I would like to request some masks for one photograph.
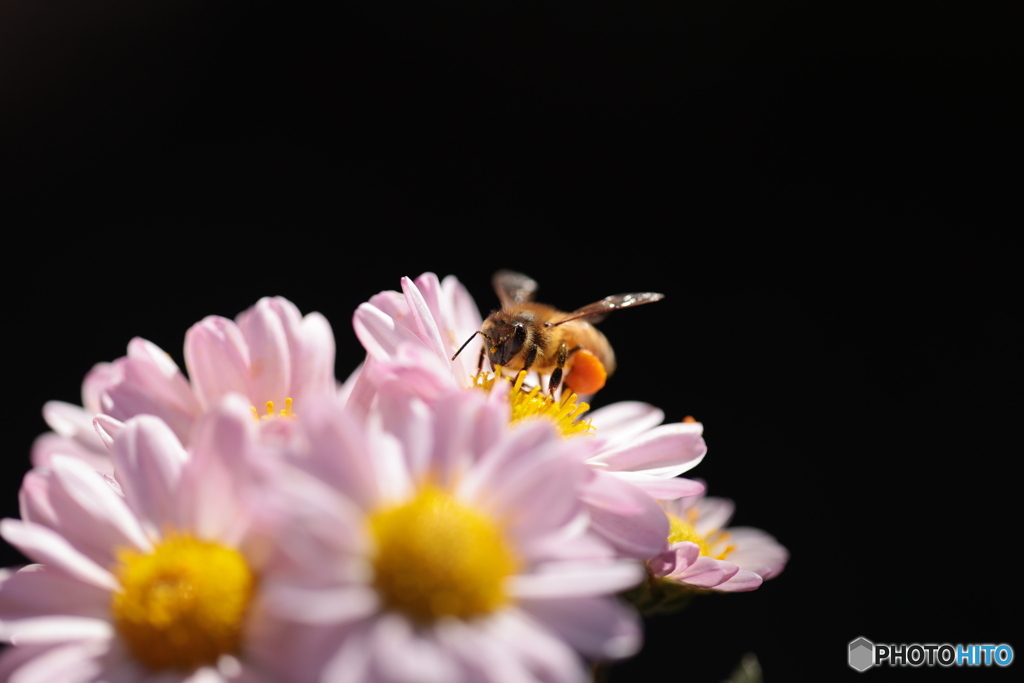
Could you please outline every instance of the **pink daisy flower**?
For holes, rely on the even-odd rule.
[[[202,682],[267,680],[279,651],[273,646],[275,617],[263,609],[263,584],[275,569],[265,524],[251,508],[257,472],[251,465],[260,432],[244,400],[232,396],[198,422],[192,449],[186,450],[166,423],[150,415],[128,419],[109,452],[117,474],[105,477],[74,457],[54,456],[50,469],[28,473],[21,492],[22,520],[2,520],[1,535],[37,564],[0,574],[0,638],[15,645],[0,661],[0,679],[15,681],[121,681]]]
[[[102,471],[110,471],[104,440],[109,443],[126,419],[143,414],[159,416],[185,445],[189,443],[193,422],[229,392],[244,395],[257,413],[292,414],[310,397],[335,392],[334,366],[335,344],[330,325],[319,312],[303,316],[292,303],[281,297],[260,299],[253,307],[239,315],[236,321],[211,315],[190,328],[186,334],[184,354],[189,376],[188,380],[167,353],[152,343],[137,337],[129,343],[126,357],[95,366],[83,382],[83,403],[81,407],[58,401],[47,402],[42,413],[53,431],[39,437],[33,447],[32,460],[37,467],[45,467],[56,454],[81,458]]]
[[[614,593],[635,585],[643,577],[639,564],[615,559],[610,549],[586,531],[587,517],[574,492],[589,470],[581,465],[573,441],[561,439],[551,425],[540,422],[509,430],[505,407],[481,392],[455,392],[432,406],[386,386],[378,397],[378,407],[364,421],[328,401],[308,407],[296,431],[289,458],[302,469],[279,480],[296,491],[292,498],[278,502],[301,517],[284,542],[295,563],[309,570],[290,587],[278,582],[267,604],[300,614],[284,647],[299,660],[323,662],[322,681],[586,681],[584,658],[607,659],[628,656],[640,647],[637,617],[614,598]]]
[[[482,319],[470,294],[453,275],[440,281],[435,274],[427,272],[413,280],[407,277],[401,279],[402,292],[382,291],[358,307],[353,317],[353,325],[357,336],[367,351],[367,357],[361,370],[346,383],[345,393],[353,408],[369,409],[379,385],[399,377],[407,390],[426,399],[431,399],[456,387],[469,388],[477,372],[476,364],[481,342],[477,337],[453,362],[452,357],[466,339],[481,327]]]
[[[536,386],[530,394],[513,389],[510,395],[513,405],[512,420],[538,416],[553,421],[565,435],[597,432],[588,463],[601,473],[587,482],[583,496],[596,530],[624,556],[644,560],[660,549],[668,532],[667,521],[654,499],[669,499],[699,493],[704,487],[698,482],[676,477],[700,463],[706,452],[700,423],[661,424],[664,415],[658,408],[638,402],[624,402],[604,407],[584,419],[579,416],[590,407],[586,404],[575,405],[575,395],[554,403],[544,400]],[[357,309],[353,325],[369,356],[348,402],[369,409],[380,386],[399,382],[407,391],[431,401],[455,388],[495,388],[501,383],[476,376],[480,342],[477,336],[453,362],[450,358],[483,322],[470,295],[456,279],[450,276],[440,283],[432,272],[414,279],[402,278],[402,292],[388,291],[376,295]]]
[[[670,520],[671,529],[665,550],[647,562],[653,577],[695,588],[727,592],[747,591],[757,589],[763,581],[774,577],[782,571],[788,559],[788,551],[766,532],[748,527],[725,528],[733,514],[735,507],[731,500],[699,495],[661,502]]]

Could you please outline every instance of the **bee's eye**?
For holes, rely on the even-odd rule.
[[[515,322],[512,337],[505,343],[505,349],[506,361],[515,356],[522,348],[525,343],[527,334],[525,326],[519,322]]]

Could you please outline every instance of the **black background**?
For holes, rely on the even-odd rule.
[[[488,280],[499,266],[520,269],[541,281],[541,300],[569,309],[621,291],[662,291],[664,303],[611,316],[602,326],[622,360],[598,404],[636,398],[661,406],[670,421],[692,414],[703,422],[710,455],[691,473],[739,504],[735,523],[766,528],[793,552],[787,571],[752,594],[704,597],[679,615],[650,621],[643,653],[611,670],[612,682],[651,673],[711,683],[725,677],[744,652],[756,652],[770,681],[1007,677],[1008,671],[905,669],[857,674],[846,666],[846,646],[859,635],[883,643],[1011,643],[1021,654],[1017,546],[1021,508],[1012,504],[1021,445],[1009,432],[1020,421],[1020,304],[1012,294],[1019,259],[1006,236],[1020,224],[1016,94],[1021,82],[1018,24],[1006,6],[956,3],[692,2],[271,4],[104,1],[75,4],[44,2],[0,8],[0,151],[8,172],[5,333],[11,378],[1,514],[17,516],[16,494],[46,399],[78,402],[81,379],[93,363],[121,356],[130,337],[145,336],[181,361],[184,330],[207,314],[234,316],[264,295],[280,294],[329,318],[338,341],[338,376],[344,378],[362,357],[349,323],[357,303],[424,271],[459,275],[485,311],[496,304]],[[4,546],[4,565],[22,561]]]

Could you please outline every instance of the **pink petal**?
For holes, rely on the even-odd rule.
[[[589,533],[589,518],[585,512],[569,524],[559,529],[554,533],[548,533],[534,538],[518,539],[518,552],[528,564],[532,565],[538,562],[559,562],[563,561],[592,562],[610,561],[616,557],[613,549],[597,537]]]
[[[699,481],[681,478],[666,479],[638,473],[628,472],[610,472],[611,475],[628,482],[643,490],[653,498],[660,500],[672,500],[687,496],[698,494],[704,490],[704,484]]]
[[[363,683],[373,680],[370,676],[371,656],[372,649],[369,645],[369,628],[371,624],[367,623],[362,627],[347,633],[344,638],[338,640],[339,646],[334,654],[324,665],[316,678],[322,681],[329,681],[333,683]]]
[[[703,534],[707,534],[713,531],[724,528],[730,521],[735,511],[735,505],[732,500],[714,497],[702,497],[697,502],[695,506],[700,513],[696,524],[697,531]]]
[[[129,343],[128,356],[115,361],[116,367],[124,376],[117,384],[110,386],[101,398],[101,408],[103,412],[120,421],[125,421],[131,417],[142,414],[156,415],[165,421],[182,440],[186,439],[193,418],[199,414],[199,405],[191,391],[190,385],[167,354],[147,340],[136,338]]]
[[[102,393],[120,378],[120,373],[112,363],[97,363],[85,376],[82,387],[82,405],[86,412],[93,415],[100,412],[100,404]]]
[[[19,504],[21,516],[24,521],[39,524],[53,528],[57,528],[60,519],[51,500],[51,490],[53,482],[53,475],[51,469],[35,469],[26,473],[19,491]]]
[[[537,451],[533,467],[522,467],[514,471],[509,468],[504,468],[507,478],[492,488],[486,498],[479,502],[492,511],[497,518],[506,520],[508,533],[522,541],[557,529],[568,524],[583,513],[583,508],[576,496],[570,493],[578,488],[585,472],[583,466],[569,458],[559,457],[543,458],[544,452],[559,453],[561,444],[553,444]]]
[[[276,310],[275,302],[267,297],[259,300],[255,306],[239,319],[239,326],[248,344],[250,359],[250,374],[252,390],[250,398],[263,404],[267,401],[274,401],[275,405],[283,405],[284,399],[290,395],[289,390],[292,384],[291,350],[283,314]],[[297,316],[297,311],[289,311]]]
[[[53,481],[48,491],[49,501],[56,513],[57,525],[53,528],[77,548],[102,566],[108,566],[116,561],[116,549],[123,548],[147,550],[152,546],[139,520],[120,495],[109,486],[102,475],[78,460],[57,456],[53,463]]]
[[[482,324],[482,317],[470,293],[455,276],[448,275],[441,281],[442,299],[449,301],[449,310],[445,311],[442,307],[442,319],[447,319],[456,333],[471,332],[480,328]],[[456,340],[461,346],[461,341],[457,335]]]
[[[611,471],[626,471],[641,472],[649,475],[667,478],[674,477],[694,467],[703,459],[707,449],[701,434],[703,426],[698,423],[672,423],[653,428],[627,443],[601,452],[592,458],[590,462],[603,464]]]
[[[363,374],[371,379],[376,389],[387,384],[396,384],[402,393],[411,394],[424,400],[433,403],[459,386],[453,379],[450,363],[438,357],[423,346],[409,343],[401,343],[388,360],[375,360],[365,366],[368,370]]]
[[[75,579],[57,570],[38,565],[29,565],[17,571],[0,570],[0,630],[4,630],[21,619],[50,615],[74,616],[101,619],[109,618],[110,591]]]
[[[714,590],[726,592],[742,592],[754,590],[760,586],[763,581],[762,577],[756,573],[740,569],[741,570],[723,583],[714,586]]]
[[[403,388],[398,390],[392,384],[379,394],[380,408],[384,430],[396,436],[402,447],[402,456],[405,461],[404,469],[414,478],[430,475],[444,477],[442,473],[445,467],[443,461],[432,459],[434,442],[433,433],[433,414],[421,400],[410,400],[409,391]],[[378,368],[384,365],[379,363],[374,366]],[[409,345],[403,345],[403,349],[409,349]]]
[[[367,586],[363,585],[339,586],[322,589],[276,583],[272,583],[262,588],[264,604],[269,611],[279,618],[298,623],[331,625],[365,619],[380,610],[380,599],[376,592]]]
[[[737,566],[729,562],[718,560],[705,556],[701,556],[687,568],[672,574],[669,578],[685,583],[705,588],[713,588],[733,577],[739,570]]]
[[[10,676],[2,679],[11,683],[92,683],[102,680],[112,683],[124,683],[124,680],[115,680],[102,676],[104,669],[104,656],[110,648],[109,640],[77,642],[46,648],[28,647],[26,652],[31,652],[35,655],[22,661],[18,654],[21,648],[14,648],[13,655],[10,665],[5,655],[4,668],[10,672]]]
[[[646,492],[607,473],[595,472],[595,476],[581,492],[581,498],[586,505],[591,516],[593,530],[612,545],[623,556],[644,560],[651,557],[662,550],[669,532],[669,521],[665,513]]]
[[[404,293],[421,339],[431,351],[441,358],[447,358],[446,350],[436,321],[423,295],[413,282],[408,277],[403,277],[401,281],[402,287]],[[436,288],[439,286],[434,275],[433,282],[427,283],[436,297]]]
[[[348,378],[338,392],[338,401],[340,405],[344,406],[347,412],[363,420],[375,401],[377,389],[375,383],[367,375],[373,371],[372,366],[380,363],[368,355],[362,363]]]
[[[388,681],[414,681],[418,683],[447,683],[460,680],[458,662],[447,649],[442,647],[405,618],[395,614],[386,612],[373,622],[369,635],[369,646],[373,651],[375,680]]]
[[[407,342],[418,344],[423,343],[415,332],[404,326],[397,324],[394,318],[390,317],[374,305],[367,303],[363,303],[357,309],[352,322],[357,336],[367,352],[376,359],[386,361],[396,350],[400,343]]]
[[[335,365],[335,340],[331,326],[325,317],[318,313],[310,313],[303,318],[296,333],[298,342],[292,352],[292,396],[299,405],[309,396],[335,392],[336,383],[334,371]]]
[[[407,300],[402,293],[392,290],[386,290],[370,297],[368,303],[393,319],[398,325],[405,325],[409,318],[410,311]],[[411,329],[409,330],[415,333],[415,330]]]
[[[454,376],[460,384],[475,373],[482,337],[473,333],[481,328],[482,320],[477,306],[464,286],[453,276],[447,276],[441,283],[442,294],[441,299],[443,303],[438,324],[442,326],[442,336],[447,338],[451,352],[446,354],[449,359],[471,335],[475,338],[461,353],[453,363],[452,370]]]
[[[151,534],[157,537],[167,525],[177,528],[184,524],[177,512],[182,470],[189,457],[175,435],[163,421],[151,416],[139,416],[128,421],[117,439],[112,445],[111,456],[116,468],[116,477],[129,504],[141,520],[146,523]]]
[[[664,418],[664,412],[655,406],[637,401],[622,401],[597,409],[589,414],[599,439],[604,440],[609,448],[622,445],[638,437],[646,431],[660,425]]]
[[[180,680],[170,680],[165,683],[227,683],[229,679],[217,669],[209,666],[205,666],[191,672],[178,674]],[[235,658],[229,658],[229,662]]]
[[[642,641],[641,625],[636,613],[614,599],[602,597],[587,597],[583,598],[563,598],[524,601],[521,608],[556,633],[575,649],[590,657],[602,659],[618,659],[631,656],[639,651]]]
[[[123,428],[124,423],[109,416],[101,413],[93,419],[92,424],[95,431],[103,445],[107,454],[109,450],[114,440],[120,433]]]
[[[380,498],[380,488],[376,476],[375,462],[366,455],[374,452],[367,439],[366,430],[351,411],[340,411],[334,400],[322,399],[311,402],[305,409],[301,419],[306,435],[304,442],[292,444],[289,458],[293,463],[319,477],[365,509],[374,508]]]
[[[493,681],[503,683],[514,683],[520,681],[543,681],[565,683],[583,682],[588,680],[580,660],[567,644],[524,611],[510,609],[496,614],[475,629],[460,622],[449,624],[443,629],[437,629],[439,637],[450,648],[457,649],[460,658],[471,667],[466,678],[475,681]]]
[[[184,465],[182,493],[174,503],[184,526],[193,530],[202,537],[222,540],[230,543],[239,539],[249,521],[246,515],[242,514],[246,491],[252,476],[248,461],[256,438],[257,426],[244,399],[236,394],[229,394],[197,424],[191,460]]]
[[[550,424],[538,421],[516,429],[483,454],[477,466],[467,473],[459,489],[460,496],[479,502],[497,518],[508,520],[510,532],[522,539],[552,530],[568,523],[580,512],[579,502],[575,496],[565,493],[575,490],[589,472],[579,463],[563,455],[565,444],[555,434]],[[458,429],[453,423],[451,433],[467,434],[465,427]],[[459,446],[448,444],[438,448],[467,448],[466,443]]]
[[[120,587],[111,573],[75,549],[62,537],[48,528],[12,519],[0,520],[0,535],[31,559],[67,573],[72,577],[87,584],[113,591]]]
[[[662,577],[681,572],[692,565],[700,556],[700,550],[697,544],[690,542],[683,542],[674,544],[648,561],[648,565],[655,576]]]
[[[773,537],[761,530],[747,527],[737,527],[728,529],[730,537],[728,542],[735,545],[736,549],[728,555],[728,560],[738,565],[743,569],[755,572],[766,580],[778,575],[784,569],[789,557],[789,553],[787,549],[776,541]]]
[[[93,414],[78,406],[59,401],[47,401],[43,407],[43,415],[46,422],[57,434],[80,442],[82,446],[89,450],[101,453],[105,450],[102,443],[92,427]]]
[[[161,402],[175,408],[180,412],[192,416],[198,414],[199,408],[189,383],[170,356],[156,345],[142,338],[134,338],[129,343],[127,351],[127,361],[119,368],[124,374],[124,381],[137,386],[148,392],[160,397]]]
[[[111,638],[114,634],[114,629],[110,620],[76,616],[53,615],[41,617],[21,619],[10,625],[9,640],[16,645],[55,642],[73,640],[98,640]],[[3,631],[8,631],[6,625]]]
[[[186,331],[184,353],[186,366],[199,402],[205,407],[212,406],[221,396],[235,392],[251,398],[254,394],[250,374],[250,364],[249,347],[241,330],[232,320],[218,316],[209,316]]]
[[[78,442],[72,439],[60,436],[53,432],[47,432],[38,436],[33,443],[30,456],[32,465],[37,468],[50,468],[54,456],[59,455],[76,458],[86,463],[93,469],[106,473],[110,473],[114,470],[105,449],[97,451],[84,447]]]
[[[595,564],[591,562],[561,562],[542,565],[537,572],[510,577],[508,585],[509,593],[519,599],[543,599],[601,595],[606,595],[631,588],[639,584],[645,574],[639,563],[624,561]]]
[[[82,508],[59,482],[52,468],[34,469],[26,474],[19,492],[19,498],[21,517],[25,521],[46,526],[61,533],[66,525],[64,520],[71,520],[74,525],[83,514]],[[104,563],[110,556],[110,544],[124,542],[119,532],[109,533],[105,524],[98,523],[93,525],[87,525],[89,533],[85,536],[79,535],[74,538],[75,545],[82,551]],[[117,497],[122,497],[119,486],[110,476],[97,471],[96,473]]]

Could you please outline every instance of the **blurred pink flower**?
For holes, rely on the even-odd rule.
[[[228,392],[240,393],[263,416],[273,402],[274,411],[298,412],[308,397],[336,392],[334,370],[335,342],[329,323],[318,312],[302,316],[294,305],[282,297],[263,298],[234,321],[211,315],[187,330],[184,351],[188,380],[167,353],[141,337],[131,340],[125,357],[95,366],[84,379],[82,407],[53,400],[44,405],[43,416],[54,431],[40,436],[33,445],[32,460],[36,467],[45,467],[55,454],[81,458],[103,472],[111,471],[103,439],[109,442],[127,418],[145,414],[161,417],[182,443],[189,444],[193,422]],[[93,422],[97,415],[102,415],[97,427]]]
[[[430,406],[395,387],[384,387],[366,421],[327,401],[307,407],[295,433],[289,458],[299,469],[277,479],[295,493],[274,503],[297,513],[300,519],[285,539],[285,551],[307,572],[290,586],[276,585],[267,604],[300,614],[284,646],[297,660],[323,662],[323,681],[585,681],[586,669],[578,654],[599,660],[633,655],[641,643],[637,618],[612,595],[638,583],[643,576],[639,564],[615,559],[611,550],[587,532],[587,517],[574,491],[591,470],[582,466],[575,441],[561,439],[551,425],[539,422],[510,430],[504,407],[483,392],[454,392]]]
[[[783,570],[788,558],[788,551],[772,537],[763,531],[748,527],[724,528],[734,513],[734,503],[730,500],[705,496],[701,494],[661,503],[670,518],[672,530],[665,550],[647,563],[654,576],[699,588],[726,592],[747,591],[758,588],[762,582],[775,576]]]
[[[2,520],[0,534],[37,564],[0,572],[0,638],[16,645],[0,658],[0,679],[52,681],[241,681],[274,680],[265,673],[275,669],[275,617],[262,609],[264,575],[272,574],[273,560],[266,525],[252,507],[258,472],[253,464],[259,430],[243,400],[233,396],[199,420],[193,446],[187,451],[165,423],[152,415],[129,418],[110,449],[116,475],[102,475],[74,457],[54,456],[48,469],[31,471],[21,490],[22,520]]]

